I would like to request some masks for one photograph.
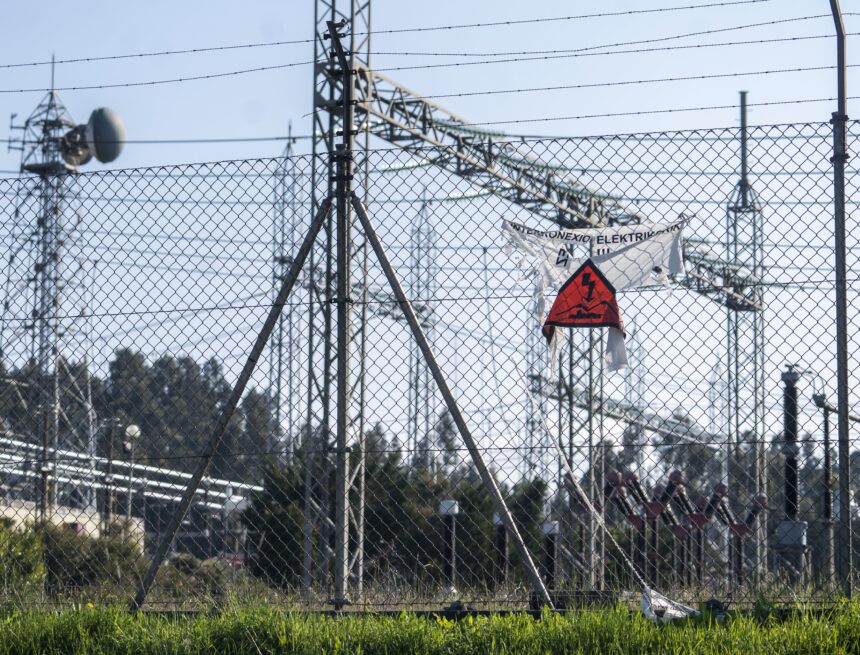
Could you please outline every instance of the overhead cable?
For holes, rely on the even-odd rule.
[[[93,90],[98,89],[152,86],[229,77],[258,72],[288,68],[313,64],[313,61],[303,61],[223,72],[158,80],[101,84],[48,88],[0,89],[0,93],[5,94],[39,92]]]
[[[737,109],[737,103],[728,105],[719,105],[632,111],[624,112],[616,112],[563,116],[536,118],[516,119],[470,123],[463,126],[467,128],[486,125],[518,124],[544,122],[574,120],[628,116],[652,115],[673,113],[733,109]],[[752,103],[748,103],[746,107],[757,107],[787,105],[832,101],[837,98],[829,97],[827,98],[788,100]],[[860,99],[860,96],[854,96],[847,99]],[[538,137],[526,137],[530,138],[540,138]],[[512,137],[515,135],[506,135]]]
[[[374,30],[372,35],[466,29],[566,21],[573,20],[669,12],[761,3],[772,0],[737,0],[732,2],[723,2],[677,7],[643,9],[618,12],[609,12],[531,19],[412,28],[400,28],[385,30]],[[6,64],[0,64],[0,69],[4,69],[105,61],[206,53],[212,52],[273,47],[312,43],[314,39],[287,40],[223,45],[206,47],[156,51],[87,57],[80,57],[52,60],[43,60]],[[355,35],[365,35],[369,32],[356,32]]]
[[[600,18],[631,16],[649,14],[660,14],[681,11],[745,5],[758,4],[770,0],[735,0],[727,2],[716,2],[705,4],[639,9],[623,11],[605,12],[553,17],[487,22],[414,28],[405,28],[382,30],[373,30],[372,35],[404,33],[413,33],[508,26]]]
[[[380,72],[462,66],[469,66],[498,63],[513,63],[527,61],[539,61],[574,58],[584,53],[607,48],[624,47],[636,45],[650,44],[741,30],[830,17],[830,14],[821,14],[738,25],[734,26],[646,39],[590,46],[574,49],[566,53],[555,55],[545,55],[533,57],[517,57],[505,59],[495,59],[467,62],[460,62],[393,67],[374,69]]]
[[[592,48],[537,50],[482,52],[473,52],[451,51],[446,52],[430,51],[371,51],[371,56],[415,56],[438,57],[493,57],[575,53],[578,56],[587,57],[650,52],[659,52],[689,49],[764,44],[810,40],[832,39],[832,34],[823,34],[819,35],[796,36],[710,43],[699,43],[671,46],[661,46],[653,48],[641,48],[629,50],[591,51]],[[626,43],[592,47],[596,49],[606,47],[618,47],[643,43],[639,41]],[[856,36],[860,33],[847,33],[846,36]],[[672,38],[682,38],[687,35]]]
[[[833,70],[835,66],[829,66],[804,67],[741,72],[722,73],[699,75],[630,80],[536,87],[526,87],[511,89],[473,91],[445,94],[436,94],[417,96],[418,99],[432,99],[494,95],[516,93],[594,88],[624,86],[645,84],[741,77],[827,70]],[[848,67],[856,67],[860,65],[849,65]]]

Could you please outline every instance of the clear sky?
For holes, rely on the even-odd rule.
[[[835,44],[828,0],[766,0],[758,3],[625,16],[572,19],[480,28],[384,34],[384,30],[543,18],[713,3],[709,0],[607,0],[599,3],[534,0],[528,3],[481,0],[421,2],[373,0],[373,61],[378,69],[488,59],[461,54],[577,49],[816,16],[811,18],[626,47],[630,49],[821,36],[826,38],[624,54],[558,58],[480,65],[391,71],[387,75],[426,95],[740,73],[831,66],[835,63]],[[313,1],[173,2],[158,0],[143,3],[47,2],[36,11],[24,2],[4,6],[5,29],[0,51],[0,65],[64,59],[312,38]],[[129,139],[264,137],[284,135],[291,120],[295,135],[310,133],[312,66],[301,65],[222,78],[161,85],[59,92],[62,100],[80,123],[95,106],[110,106],[125,120]],[[822,70],[603,87],[441,98],[439,103],[473,122],[498,121],[735,104],[741,89],[748,90],[750,103],[835,96],[835,70]],[[310,61],[313,45],[309,43],[203,53],[64,64],[56,66],[56,87],[151,81]],[[511,133],[581,135],[728,126],[738,123],[735,107],[719,110],[576,120],[539,121],[494,126]],[[130,144],[113,167],[124,167],[279,155],[282,142],[156,145]],[[834,102],[751,107],[750,124],[829,120]],[[0,68],[0,90],[46,88],[50,82],[50,67]],[[30,91],[22,93],[0,93],[0,117],[5,121],[12,112],[26,118],[44,94]],[[843,0],[847,32],[860,31],[856,0]],[[17,170],[20,153],[3,151],[0,171]],[[455,54],[451,56],[384,54],[403,52]],[[856,39],[849,37],[849,64]],[[849,70],[849,96],[855,74]]]
[[[836,102],[754,105],[836,96],[835,38],[828,0],[775,0],[624,16],[562,19],[575,15],[712,4],[715,0],[607,0],[603,2],[414,2],[373,0],[372,65],[423,95],[452,95],[434,100],[472,122],[521,121],[487,126],[514,134],[575,136],[736,126],[738,90],[749,91],[751,125],[828,121]],[[312,72],[313,38],[313,2],[182,2],[42,4],[38,13],[20,2],[5,8],[6,28],[0,51],[0,119],[16,112],[22,121],[43,97],[50,82],[50,66],[7,67],[12,64],[60,59],[110,56],[279,41],[303,41],[297,44],[56,65],[56,87],[135,83],[275,66],[290,67],[181,83],[58,92],[74,118],[84,123],[93,107],[110,106],[124,119],[130,140],[271,137],[285,134],[290,120],[296,135],[310,134]],[[250,235],[250,209],[239,220],[227,210],[214,214],[213,228],[235,251],[212,245],[177,248],[165,256],[159,235],[199,229],[200,216],[177,211],[152,212],[151,223],[141,228],[132,209],[116,215],[104,197],[86,227],[92,235],[126,230],[115,243],[93,238],[105,280],[111,274],[142,283],[141,299],[97,278],[91,286],[106,289],[104,313],[115,303],[179,303],[226,294],[221,278],[205,278],[209,295],[191,292],[203,288],[201,267],[219,267],[218,274],[236,275],[229,297],[256,298],[269,287],[269,223],[256,217],[257,235]],[[831,276],[828,163],[827,127],[818,130],[818,150],[783,144],[756,150],[755,173],[771,175],[755,182],[768,208],[774,246],[802,239],[821,248],[821,263],[806,251],[796,257],[816,270],[777,270],[771,275]],[[732,171],[717,179],[694,171],[674,182],[652,177],[621,179],[599,175],[594,187],[646,198],[641,210],[654,216],[676,216],[692,194],[701,217],[691,236],[719,238],[724,198],[736,182]],[[129,144],[114,168],[277,156],[283,149],[283,141],[243,143],[181,144]],[[778,426],[781,365],[806,355],[828,379],[832,357],[816,329],[830,324],[816,321],[793,335],[791,320],[780,320],[769,334],[769,434]],[[466,240],[474,253],[495,239],[498,209],[481,222],[478,202],[468,211],[436,204],[434,221],[459,228],[449,238]],[[226,358],[233,371],[247,349],[234,334],[250,338],[262,317],[250,312],[234,319],[234,329],[205,330],[201,353]],[[635,163],[635,151],[601,152],[600,145],[571,142],[557,149],[593,162],[605,159],[614,167]],[[375,204],[425,184],[423,170],[391,177]],[[169,340],[157,330],[175,330],[177,348],[189,352],[188,325],[164,329],[157,318],[152,339],[138,338],[160,355]],[[735,144],[697,146],[709,154],[700,169],[736,161]],[[675,341],[717,357],[720,346],[680,332],[664,339],[670,353]],[[679,352],[651,367],[648,374],[679,377],[688,354]],[[384,33],[389,30],[537,19],[548,20],[504,26]],[[536,119],[716,106],[724,109],[561,120]],[[814,168],[816,193],[776,175],[793,173],[784,169]],[[515,52],[528,61],[442,67],[437,65],[500,58],[470,54]],[[858,0],[843,0],[847,32],[860,32]],[[475,92],[609,83],[604,86],[485,95]],[[395,220],[408,221],[417,207],[400,208],[384,227],[403,239],[408,232],[391,230]],[[16,171],[21,154],[3,151],[0,171]],[[462,264],[464,285],[482,269],[475,256]],[[560,57],[533,53],[584,48],[593,56]],[[773,312],[800,312],[774,290]],[[680,168],[691,164],[677,144],[674,156],[652,145]],[[170,276],[133,266],[151,264],[173,263]],[[720,312],[704,334],[715,339],[724,318]],[[595,54],[606,51],[671,47],[671,51]],[[112,339],[118,334],[119,319],[100,328]],[[700,383],[712,373],[710,359],[696,372]],[[151,290],[168,282],[177,285],[162,298]],[[620,85],[644,79],[707,78]],[[820,352],[790,338],[821,342]],[[211,189],[214,203],[230,189]],[[653,329],[648,338],[666,337],[666,329]],[[857,38],[849,39],[849,65]],[[849,69],[849,96],[856,75]],[[43,89],[18,93],[3,92],[16,89]],[[106,168],[93,162],[85,170]]]

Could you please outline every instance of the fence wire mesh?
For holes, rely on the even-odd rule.
[[[555,368],[535,316],[534,279],[519,266],[500,230],[503,218],[545,231],[558,228],[528,197],[489,183],[475,185],[476,172],[422,148],[370,151],[356,163],[367,179],[360,194],[464,416],[557,606],[622,597],[646,584],[684,601],[720,599],[831,602],[840,595],[836,449],[832,127],[828,124],[796,124],[748,129],[748,186],[741,183],[738,129],[498,143],[500,158],[550,185],[574,185],[579,196],[647,223],[685,219],[685,272],[670,283],[618,292],[627,330],[628,369],[611,373],[604,362],[604,330],[565,330]],[[0,392],[0,566],[5,600],[31,602],[126,599],[132,594],[196,466],[207,454],[205,445],[326,189],[325,161],[294,157],[0,180],[5,271]],[[359,224],[353,220],[349,412],[351,428],[347,438],[348,596],[357,608],[524,607],[533,593],[522,558],[508,543],[507,533]],[[320,235],[193,501],[147,601],[151,606],[200,607],[230,599],[328,608],[333,596],[337,518],[334,233],[331,220]],[[849,163],[849,302],[856,300],[855,178]],[[852,369],[860,364],[853,309],[849,340]],[[587,499],[566,481],[560,447]],[[853,440],[851,490],[856,503],[858,444]],[[588,208],[582,211],[603,223],[621,220]],[[849,152],[859,129],[851,123]]]

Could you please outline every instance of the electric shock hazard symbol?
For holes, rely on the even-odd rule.
[[[562,286],[550,310],[543,328],[543,335],[551,341],[556,327],[615,327],[623,332],[623,325],[617,303],[615,289],[594,264],[591,259],[587,259]]]

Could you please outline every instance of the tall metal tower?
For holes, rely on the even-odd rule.
[[[291,463],[295,452],[300,420],[300,407],[296,401],[299,389],[299,376],[298,365],[300,319],[299,308],[285,307],[279,318],[270,347],[269,358],[269,387],[274,405],[273,411],[277,442],[275,450],[282,454],[280,460]],[[275,196],[273,206],[272,247],[272,290],[273,298],[290,268],[298,246],[297,237],[301,232],[298,192],[299,187],[298,174],[293,149],[292,128],[290,123],[288,130],[288,140],[281,160],[275,173]]]
[[[544,426],[547,408],[544,371],[547,369],[546,350],[542,342],[541,321],[536,317],[537,307],[532,305],[529,318],[524,323],[525,335],[524,339],[526,380],[529,392],[526,397],[523,451],[521,455],[521,476],[524,480],[534,475],[535,470],[544,470],[544,454],[551,452],[549,448],[544,448],[546,440],[549,436]]]
[[[550,166],[510,143],[499,147],[498,136],[482,130],[371,68],[369,60],[370,2],[351,1],[349,12],[335,8],[335,0],[316,0],[317,31],[314,84],[314,206],[332,187],[334,142],[343,112],[342,78],[326,60],[325,21],[349,20],[353,41],[349,56],[355,76],[355,107],[360,122],[357,132],[367,139],[371,133],[512,203],[526,208],[535,215],[565,228],[639,224],[644,217],[613,197],[591,189],[571,175]],[[593,334],[574,340],[563,356],[559,379],[546,381],[545,388],[559,403],[558,437],[571,453],[586,455],[592,473],[605,468],[601,456],[602,416],[608,412],[603,393],[602,342]],[[334,362],[332,302],[333,298],[332,228],[328,226],[322,252],[314,253],[322,282],[315,287],[314,312],[309,334],[311,356],[309,362],[308,425],[321,432],[329,444]],[[738,312],[757,311],[754,276],[744,274],[736,259],[725,260],[690,252],[686,254],[687,274],[682,284]],[[330,522],[318,517],[330,517],[328,493],[324,488],[320,495],[316,522],[321,525],[322,543],[330,543],[324,536]],[[595,539],[596,525],[590,517],[588,556],[600,558],[602,547]],[[602,577],[595,566],[589,566],[592,587]],[[363,322],[358,322],[358,344],[363,337]],[[322,464],[330,467],[326,445]],[[600,489],[590,488],[587,492],[595,499]],[[312,531],[306,521],[306,543]],[[306,517],[310,516],[311,503],[306,503]],[[366,285],[359,284],[363,294],[368,292]],[[353,253],[361,252],[357,244],[353,244]],[[362,387],[359,368],[358,389]],[[363,420],[359,409],[358,424]]]
[[[82,448],[93,454],[95,445],[95,420],[89,388],[89,356],[83,358],[83,378],[80,382],[61,351],[61,342],[82,336],[88,347],[89,338],[80,327],[88,321],[87,260],[77,246],[77,233],[83,219],[73,211],[73,186],[79,167],[94,158],[104,163],[112,161],[121,153],[126,132],[120,118],[104,106],[93,111],[86,125],[76,125],[54,90],[54,69],[51,65],[51,89],[22,125],[11,124],[10,129],[21,132],[19,139],[9,139],[9,149],[22,151],[21,174],[18,199],[10,236],[6,243],[9,250],[3,311],[20,329],[6,329],[5,320],[0,341],[3,365],[28,369],[29,399],[20,394],[18,400],[25,413],[35,419],[15,427],[40,444],[39,471],[35,494],[42,519],[57,499],[56,453],[59,446]],[[93,498],[91,485],[70,485],[70,503],[91,503]]]
[[[745,445],[753,463],[746,480],[752,481],[745,491],[750,495],[767,494],[764,434],[765,388],[764,290],[761,284],[764,277],[763,232],[763,211],[758,197],[748,179],[747,114],[746,91],[740,94],[740,177],[729,199],[726,209],[726,259],[734,270],[733,275],[742,281],[734,290],[745,297],[745,302],[735,302],[731,295],[726,298],[727,354],[726,389],[726,425],[729,442],[736,458],[741,461]],[[758,574],[763,571],[766,556],[765,521],[758,521],[756,538],[750,540],[752,551],[749,555]]]
[[[432,303],[437,287],[437,270],[436,235],[431,217],[430,205],[423,193],[421,203],[410,236],[410,261],[411,277],[409,281],[409,290],[411,299],[419,308],[424,331],[431,344],[435,337]],[[434,383],[417,345],[414,341],[410,341],[408,433],[407,450],[413,454],[422,437],[426,438],[434,428],[438,415],[434,401]]]
[[[365,302],[355,321],[348,306],[342,311],[348,325],[339,327],[333,309],[337,300],[335,246],[348,252],[347,279],[355,268],[359,278],[345,292],[366,298],[367,248],[361,239],[353,240],[349,229],[341,236],[346,242],[338,244],[332,217],[307,262],[311,273],[308,331],[307,391],[305,427],[306,459],[303,587],[309,591],[315,578],[325,585],[334,558],[334,603],[337,608],[346,603],[345,577],[352,582],[355,593],[361,595],[363,578],[364,466],[363,377],[365,328],[367,315]],[[354,151],[367,148],[369,134],[361,135],[362,126],[343,125],[346,92],[343,75],[334,57],[327,23],[345,24],[350,36],[348,58],[351,72],[370,61],[370,0],[351,0],[348,4],[334,0],[316,0],[315,11],[312,166],[311,175],[311,216],[315,214],[322,199],[333,195],[338,158],[356,163],[349,169],[358,195],[367,183],[367,158]],[[348,370],[350,362],[337,362],[336,352],[344,343],[360,352],[354,372]],[[347,129],[347,141],[354,147],[347,152],[339,151],[335,143]],[[331,470],[336,469],[336,498],[333,504],[328,482]],[[349,414],[334,431],[332,415],[336,412]],[[343,389],[337,389],[336,371],[346,371]],[[351,224],[350,208],[345,207],[347,225]],[[339,396],[343,409],[335,402]]]
[[[28,403],[36,420],[34,435],[41,447],[38,483],[36,493],[40,518],[44,519],[56,500],[55,469],[55,453],[60,444],[60,370],[61,362],[60,341],[64,335],[61,323],[63,297],[72,284],[69,275],[75,272],[72,265],[66,271],[64,257],[70,236],[66,213],[70,192],[70,181],[78,169],[64,161],[63,138],[76,125],[55,92],[51,90],[22,125],[11,127],[22,132],[19,142],[10,141],[9,148],[22,151],[21,173],[31,173],[34,177],[22,182],[22,192],[15,218],[15,234],[7,264],[8,293],[4,301],[4,311],[8,314],[25,313],[32,318],[18,334],[9,333],[3,344],[4,363],[23,351],[13,343],[30,338],[29,360],[33,369]]]

